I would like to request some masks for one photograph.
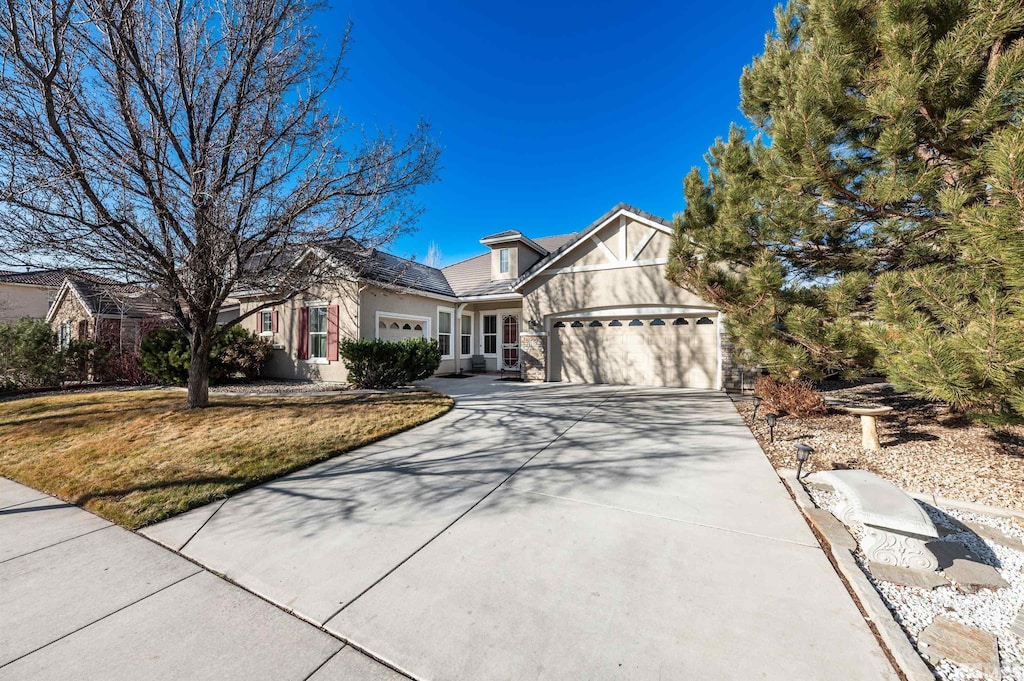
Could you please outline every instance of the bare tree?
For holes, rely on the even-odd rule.
[[[439,268],[443,260],[443,254],[437,242],[431,241],[428,247],[427,253],[424,260],[424,264],[435,268]]]
[[[342,64],[349,32],[330,59],[311,21],[323,7],[313,0],[7,0],[0,23],[0,217],[7,230],[0,233],[0,250],[27,260],[55,258],[125,274],[130,281],[151,285],[190,340],[192,358],[188,388],[188,407],[204,407],[208,401],[209,352],[218,333],[217,313],[230,291],[245,287],[269,291],[268,307],[331,276],[317,266],[287,267],[309,245],[329,241],[379,247],[410,227],[418,214],[412,192],[435,177],[438,149],[423,122],[409,135],[361,132],[327,107],[326,96],[345,74]]]

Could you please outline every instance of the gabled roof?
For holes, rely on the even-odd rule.
[[[59,288],[67,279],[102,284],[115,285],[124,283],[107,277],[91,273],[83,270],[67,268],[54,268],[56,269],[39,270],[23,272],[0,271],[0,283],[25,285],[49,288]]]
[[[492,295],[506,293],[512,293],[510,280],[491,281],[491,256],[489,252],[446,266],[442,271],[451,287],[458,297]],[[576,234],[565,234],[535,239],[535,243],[548,252],[556,250],[566,243],[575,239]]]
[[[46,317],[47,321],[52,321],[53,316],[67,295],[75,295],[90,317],[118,317],[139,319],[160,316],[162,312],[159,299],[148,290],[138,286],[110,280],[106,283],[67,278],[60,289]]]
[[[670,221],[637,208],[624,202],[620,202],[581,231],[575,234],[572,240],[564,244],[536,263],[526,273],[521,273],[519,278],[513,282],[511,288],[517,289],[565,255],[577,245],[601,229],[619,214],[629,214],[640,220],[671,234],[674,224]]]
[[[519,242],[524,244],[542,256],[547,255],[549,251],[537,242],[527,237],[517,230],[507,230],[483,238],[479,242],[484,245]]]
[[[403,258],[375,249],[356,250],[350,243],[322,246],[323,250],[340,263],[351,270],[353,276],[393,288],[416,290],[448,297],[456,296],[441,270],[415,261]]]

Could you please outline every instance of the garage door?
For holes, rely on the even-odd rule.
[[[553,325],[551,337],[551,379],[574,382],[684,387],[714,389],[718,386],[718,358],[717,321],[707,316],[684,317],[641,317],[625,319],[561,319]]]

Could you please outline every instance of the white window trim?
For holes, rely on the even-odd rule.
[[[479,343],[480,354],[485,357],[494,358],[498,357],[498,340],[500,333],[498,326],[500,318],[500,311],[496,310],[487,310],[485,311],[480,311],[480,325],[481,331]],[[485,324],[483,318],[486,316],[495,316],[495,333],[493,334],[495,338],[495,353],[485,353]]]
[[[306,361],[315,364],[329,364],[326,354],[328,352],[327,345],[327,340],[329,323],[328,314],[328,306],[326,303],[320,304],[307,303],[306,307],[311,310],[315,308],[320,308],[324,309],[324,332],[316,332],[312,331],[311,316],[309,322],[307,323],[308,351],[309,356]],[[314,333],[324,336],[324,343],[325,357],[312,357],[313,347],[312,339]]]
[[[460,332],[459,336],[460,346],[460,354],[463,359],[473,355],[472,349],[473,345],[474,315],[470,313],[463,312],[460,316],[459,325],[460,323]],[[462,339],[465,335],[469,337],[469,347],[470,349],[468,353],[462,353]],[[467,318],[469,319],[469,329],[468,331],[462,327],[463,320]]]
[[[507,274],[511,271],[510,264],[510,249],[506,247],[504,248],[500,248],[498,253],[499,265],[499,274]]]
[[[441,360],[454,359],[454,349],[455,335],[454,333],[456,320],[455,309],[451,307],[437,306],[436,316],[438,327],[435,337],[440,344],[440,336],[445,333],[449,336],[449,354],[441,356]],[[441,327],[440,316],[441,312],[447,312],[450,316],[450,325],[447,332],[442,331]]]
[[[396,319],[419,322],[422,326],[422,337],[427,338],[432,338],[431,331],[432,326],[430,318],[419,315],[412,315],[382,311],[376,311],[374,321],[374,338],[379,339],[380,322],[381,318]]]
[[[273,336],[273,310],[262,310],[259,314],[259,335],[267,337]],[[271,331],[263,331],[263,316],[269,313],[271,321],[270,327]]]

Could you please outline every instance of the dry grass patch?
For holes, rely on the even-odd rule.
[[[183,393],[162,391],[105,391],[31,398],[0,403],[0,475],[81,506],[125,527],[137,528],[421,424],[449,411],[452,399],[429,391],[323,397],[258,397],[212,396],[209,409],[185,411]]]

